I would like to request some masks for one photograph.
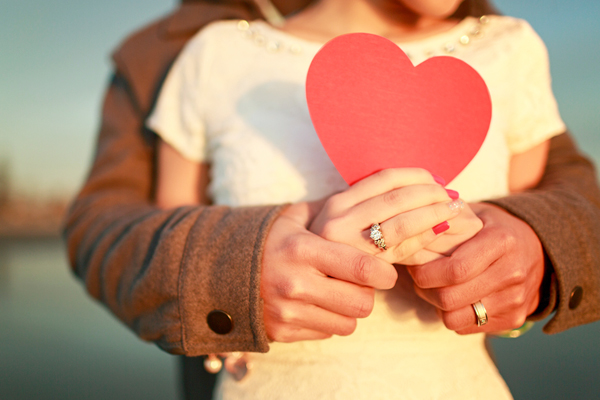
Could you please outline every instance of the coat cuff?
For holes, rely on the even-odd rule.
[[[598,211],[584,198],[568,191],[537,191],[533,190],[488,202],[504,209],[529,224],[537,235],[548,257],[549,265],[554,272],[554,279],[547,280],[547,287],[541,289],[548,291],[548,302],[543,309],[538,309],[532,318],[541,319],[556,310],[555,314],[544,327],[544,332],[550,334],[558,333],[579,325],[593,322],[600,319],[600,307],[597,299],[600,298],[600,272],[597,267],[600,263],[600,256],[597,246],[600,241],[600,229]]]
[[[202,213],[198,217],[188,235],[180,268],[179,289],[179,306],[180,310],[182,347],[186,355],[195,356],[210,353],[234,351],[267,352],[269,348],[263,320],[263,304],[260,294],[260,274],[264,243],[271,226],[282,210],[284,206],[246,207],[232,209],[224,207],[218,212]],[[225,332],[216,333],[214,322],[207,321],[208,315],[216,311],[217,316],[225,319]],[[207,231],[206,226],[214,226],[214,229]],[[226,315],[230,318],[231,326],[229,326]]]

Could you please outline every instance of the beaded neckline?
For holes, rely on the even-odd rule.
[[[270,53],[282,53],[301,54],[307,47],[316,50],[321,47],[323,43],[309,41],[289,34],[274,27],[260,20],[249,22],[241,19],[237,24],[237,28],[243,36],[252,41],[258,46],[263,47]],[[486,27],[490,21],[489,16],[483,16],[477,19],[471,18],[465,24],[460,23],[450,31],[461,33],[452,40],[441,40],[426,47],[417,54],[409,49],[415,45],[430,41],[435,42],[436,37],[426,38],[412,42],[398,43],[399,47],[407,47],[406,55],[412,60],[440,55],[454,55],[474,42],[484,37]]]

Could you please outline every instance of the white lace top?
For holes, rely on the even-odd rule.
[[[209,192],[215,203],[236,206],[292,202],[317,199],[344,189],[346,185],[326,155],[311,124],[305,99],[304,84],[309,64],[322,44],[299,39],[258,20],[249,24],[227,21],[210,24],[190,41],[174,65],[166,81],[148,126],[189,159],[212,164]],[[225,373],[221,373],[216,398],[225,400],[256,399],[511,399],[510,394],[485,350],[483,335],[460,336],[446,329],[433,308],[415,295],[409,275],[401,269],[395,289],[377,292],[374,312],[360,323],[352,336],[289,344],[273,343],[268,353],[252,355],[252,372],[240,383]],[[433,55],[453,55],[467,62],[481,74],[489,87],[493,106],[493,117],[488,135],[478,154],[462,173],[449,184],[464,200],[473,201],[506,195],[508,191],[508,166],[511,155],[525,151],[565,130],[551,91],[547,57],[544,45],[526,22],[508,17],[490,17],[483,22],[469,17],[449,31],[426,39],[399,45],[416,64]]]

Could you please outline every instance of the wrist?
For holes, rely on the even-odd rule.
[[[556,279],[551,261],[544,250],[544,275],[539,290],[539,302],[534,312],[528,316],[528,320],[533,321],[541,320],[556,310],[557,303],[555,300],[555,292],[554,288],[556,284]]]

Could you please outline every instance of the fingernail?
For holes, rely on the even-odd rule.
[[[446,181],[441,177],[434,174],[431,174],[435,181],[436,182],[441,185],[444,186],[446,185]]]
[[[450,198],[455,200],[459,198],[460,197],[458,192],[454,190],[449,189],[445,189],[448,194]]]
[[[445,221],[437,225],[432,228],[434,233],[437,235],[442,234],[440,233],[444,232],[449,229],[449,225],[447,221]]]
[[[449,206],[450,211],[454,212],[462,209],[464,205],[464,202],[461,200],[455,200],[455,201],[448,203],[448,208]]]

